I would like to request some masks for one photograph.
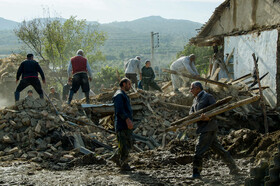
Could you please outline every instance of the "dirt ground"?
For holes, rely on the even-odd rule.
[[[250,177],[250,169],[256,166],[258,160],[268,160],[274,152],[280,149],[279,142],[280,131],[273,132],[268,135],[262,135],[254,131],[246,129],[241,129],[221,138],[223,142],[224,147],[231,152],[238,166],[241,170],[239,176],[230,175],[227,166],[222,162],[220,157],[210,152],[205,153],[202,174],[202,180],[194,180],[190,179],[192,172],[192,160],[195,144],[195,139],[189,139],[185,141],[174,140],[163,149],[159,148],[138,153],[130,153],[130,164],[133,169],[132,171],[121,172],[117,166],[112,162],[108,160],[111,154],[97,155],[90,154],[84,156],[80,156],[68,163],[53,163],[50,161],[44,161],[39,163],[28,161],[10,161],[0,162],[0,185],[244,185],[246,178]]]
[[[172,159],[172,155],[169,153],[164,151],[160,152],[145,152],[146,156],[142,154],[132,154],[133,158],[132,163],[135,169],[130,172],[121,172],[112,162],[107,161],[102,164],[95,164],[91,165],[74,167],[68,170],[59,171],[43,169],[40,164],[29,162],[19,162],[19,161],[0,163],[0,185],[91,185],[95,184],[100,185],[240,185],[244,184],[246,178],[249,174],[249,170],[252,165],[249,159],[237,159],[236,161],[241,170],[241,174],[238,176],[229,175],[229,170],[222,161],[211,159],[205,161],[202,173],[203,179],[201,180],[193,180],[189,179],[192,173],[192,167],[191,163],[185,164],[176,157]],[[157,164],[150,161],[151,159],[155,159],[155,161],[162,162]],[[188,156],[180,155],[184,159],[188,159]],[[154,155],[151,157],[147,155]]]

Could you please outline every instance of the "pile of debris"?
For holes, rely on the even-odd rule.
[[[94,153],[87,149],[94,149],[97,145],[90,143],[90,139],[85,137],[82,138],[83,133],[87,134],[88,132],[93,131],[90,127],[78,129],[69,125],[64,121],[61,120],[61,116],[57,115],[49,101],[42,99],[27,98],[17,102],[14,106],[0,110],[0,161],[9,161],[14,159],[29,160],[40,163],[51,162],[53,164],[46,163],[45,166],[48,167],[52,165],[60,166],[65,166],[65,162],[70,162],[80,155],[85,154],[92,154]],[[81,118],[78,112],[75,117]]]

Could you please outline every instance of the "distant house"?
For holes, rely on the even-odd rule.
[[[271,87],[263,92],[271,107],[280,106],[280,33],[280,0],[225,0],[221,5],[217,7],[209,20],[201,29],[197,36],[190,40],[191,43],[198,46],[215,46],[213,45],[223,46],[223,54],[225,55],[231,53],[234,48],[232,64],[233,68],[233,77],[237,78],[252,72],[254,67],[254,62],[252,56],[254,52],[259,59],[258,65],[259,65],[260,76],[268,72],[270,73],[261,81],[262,84]]]

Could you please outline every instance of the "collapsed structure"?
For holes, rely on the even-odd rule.
[[[251,176],[246,181],[247,186],[269,181],[273,183],[279,181],[279,115],[275,109],[266,111],[269,131],[277,131],[267,135],[260,134],[264,132],[263,119],[263,113],[258,104],[259,90],[264,90],[267,105],[273,108],[277,108],[280,102],[279,81],[279,26],[280,22],[277,9],[280,5],[279,1],[273,0],[264,1],[252,0],[248,1],[236,0],[227,0],[216,9],[213,15],[197,36],[190,41],[194,44],[200,46],[223,46],[218,49],[209,66],[209,71],[205,78],[192,77],[186,74],[178,74],[187,77],[205,82],[205,89],[212,94],[219,101],[231,95],[230,102],[214,109],[208,110],[210,114],[220,114],[217,118],[220,124],[220,133],[226,135],[223,139],[223,144],[230,153],[238,157],[251,156],[257,166],[251,170]],[[24,99],[15,105],[0,110],[0,161],[23,160],[29,160],[40,163],[45,167],[56,169],[64,169],[81,162],[81,158],[86,156],[91,160],[86,163],[105,163],[103,158],[116,149],[116,137],[114,131],[113,117],[114,111],[111,99],[117,88],[117,86],[91,98],[91,104],[84,104],[86,100],[78,100],[70,106],[54,102],[54,107],[50,101],[35,99]],[[186,164],[192,162],[192,156],[195,136],[195,125],[189,122],[196,117],[187,115],[193,99],[188,88],[181,88],[179,93],[172,92],[169,82],[164,82],[162,87],[163,93],[135,90],[129,93],[134,114],[134,137],[136,141],[133,152],[138,152],[132,162],[141,166],[151,166],[160,167],[160,163],[166,164],[171,163]],[[253,70],[255,66],[252,52],[259,58],[258,67],[262,87],[255,89],[252,83],[259,85],[254,78]],[[168,160],[163,158],[148,158],[163,149],[168,151],[173,155],[167,156]],[[242,101],[254,98],[255,103],[238,105]],[[146,165],[139,161],[143,157],[150,160]],[[0,71],[1,78],[10,74]],[[269,171],[269,178],[265,178],[265,171]],[[247,8],[251,11],[242,11]],[[170,73],[178,73],[170,71],[165,70]],[[182,130],[176,130],[179,126]]]
[[[280,106],[280,84],[279,80],[280,74],[280,57],[279,52],[280,48],[279,31],[280,21],[279,14],[280,2],[277,0],[267,0],[263,1],[257,0],[227,0],[217,7],[215,11],[209,20],[201,29],[197,36],[191,39],[190,43],[199,46],[207,46],[220,47],[220,51],[215,51],[221,53],[221,61],[226,63],[221,66],[218,79],[232,75],[232,78],[237,78],[253,72],[254,68],[254,62],[252,58],[252,53],[255,53],[259,60],[258,64],[259,64],[260,77],[267,73],[267,76],[263,78],[262,83],[270,87],[263,92],[268,103],[273,108]],[[227,60],[227,56],[231,56],[231,59]],[[214,62],[212,66],[216,66]]]

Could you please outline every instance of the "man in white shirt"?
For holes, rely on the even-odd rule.
[[[128,60],[125,64],[125,76],[129,79],[130,79],[133,84],[135,84],[135,86],[136,88],[138,84],[137,75],[138,73],[139,75],[139,80],[142,80],[141,71],[140,57],[139,56],[135,56],[137,57]]]
[[[199,74],[195,66],[195,55],[193,54],[190,55],[181,57],[175,61],[171,64],[170,69],[171,70],[177,71],[179,73],[187,73],[193,75],[199,76]],[[189,78],[183,77],[178,76],[180,75],[171,74],[171,78],[173,86],[174,91],[178,91],[178,89],[182,86],[181,82],[185,83],[182,85],[187,86],[185,85],[189,82]]]

